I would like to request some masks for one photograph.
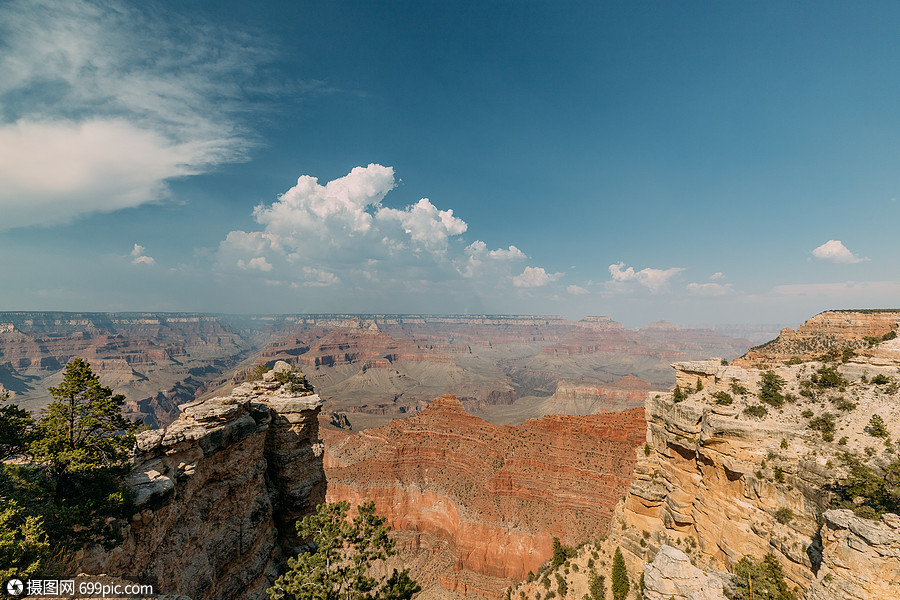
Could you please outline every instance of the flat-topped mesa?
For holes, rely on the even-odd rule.
[[[181,417],[164,430],[146,431],[138,435],[133,468],[126,481],[139,511],[122,528],[124,541],[110,551],[96,546],[78,556],[79,567],[86,572],[128,577],[154,585],[154,591],[185,594],[194,599],[262,598],[285,558],[299,550],[293,524],[325,499],[325,480],[322,466],[323,446],[318,437],[318,416],[322,403],[302,377],[281,361],[261,380],[238,385],[230,395],[182,405]]]
[[[678,391],[649,395],[645,405],[647,444],[639,454],[633,481],[623,503],[618,506],[611,534],[613,545],[621,545],[630,566],[651,561],[663,545],[689,549],[695,565],[706,569],[729,570],[746,554],[759,559],[769,553],[775,554],[790,585],[810,592],[809,599],[824,600],[900,597],[900,517],[887,513],[879,520],[865,520],[846,510],[828,510],[839,498],[839,482],[850,474],[850,455],[872,468],[895,461],[894,447],[871,428],[873,414],[881,418],[888,439],[900,437],[900,411],[898,407],[898,362],[887,363],[892,352],[900,352],[900,340],[878,341],[867,355],[858,355],[845,363],[812,361],[774,366],[771,370],[722,364],[720,360],[675,362]]]
[[[900,310],[839,310],[823,312],[807,320],[795,330],[784,328],[776,339],[751,349],[741,358],[732,362],[737,365],[746,366],[762,365],[789,360],[810,360],[830,354],[838,358],[845,350],[850,353],[866,349],[877,341],[882,341],[896,334],[900,323]]]

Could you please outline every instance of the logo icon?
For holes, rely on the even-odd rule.
[[[12,579],[7,582],[6,590],[10,595],[17,596],[23,593],[24,589],[24,585],[22,581],[18,579]]]

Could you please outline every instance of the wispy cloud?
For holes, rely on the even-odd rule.
[[[206,171],[217,164],[243,159],[252,141],[241,129],[233,115],[243,99],[240,83],[268,53],[246,35],[219,31],[202,24],[166,23],[149,8],[145,10],[134,4],[94,3],[72,0],[13,0],[0,6],[0,194],[1,228],[62,223],[89,212],[118,210],[165,198],[167,180]]]
[[[812,250],[812,255],[817,259],[834,263],[843,264],[852,264],[870,260],[866,258],[853,253],[839,240],[831,240]]]

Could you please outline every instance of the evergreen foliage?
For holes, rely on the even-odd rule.
[[[784,405],[784,397],[781,393],[786,381],[771,370],[764,372],[761,379],[759,396],[760,400],[774,407],[778,407]]]
[[[749,556],[745,556],[734,566],[734,582],[736,589],[735,598],[739,600],[794,600],[794,595],[789,590],[785,581],[781,566],[773,554],[769,553],[763,559],[758,561]]]
[[[319,504],[316,513],[297,522],[297,531],[301,538],[310,539],[315,549],[288,560],[288,569],[267,591],[271,599],[322,600],[407,600],[422,588],[409,577],[408,568],[399,573],[395,568],[390,577],[380,580],[370,576],[370,566],[376,561],[381,561],[395,554],[394,541],[390,539],[384,517],[376,516],[374,501],[357,507],[358,514],[351,522],[348,518],[349,502]]]
[[[550,568],[555,568],[561,565],[570,558],[576,556],[577,552],[574,547],[563,545],[557,537],[553,537],[553,553],[550,565]]]
[[[868,467],[856,454],[844,453],[841,458],[844,465],[849,471],[848,475],[831,489],[836,492],[831,505],[840,508],[847,508],[852,510],[858,515],[866,518],[877,519],[885,512],[900,513],[900,457],[885,466]]]
[[[118,467],[128,460],[135,441],[134,435],[141,424],[127,420],[122,414],[125,396],[113,394],[111,388],[100,384],[99,377],[92,372],[88,363],[77,357],[67,365],[63,381],[58,387],[50,387],[49,391],[54,400],[43,412],[38,425],[38,437],[30,448],[36,460],[49,465],[57,482],[59,493],[65,493],[68,479],[79,474]]]
[[[681,402],[687,398],[687,395],[678,384],[673,390],[673,401],[677,403]]]
[[[49,389],[54,400],[36,425],[29,413],[13,405],[0,406],[0,458],[20,457],[15,461],[0,465],[0,566],[15,565],[17,573],[38,572],[47,567],[50,556],[87,542],[116,543],[119,533],[115,528],[116,518],[130,516],[130,505],[118,477],[127,469],[138,423],[129,422],[121,413],[124,397],[101,385],[85,361],[76,358],[67,366],[61,386]]]
[[[810,381],[821,389],[844,389],[848,384],[847,380],[841,376],[836,367],[830,366],[824,366],[820,368],[811,376]]]
[[[568,589],[567,583],[564,577],[558,573],[556,573],[555,576],[557,583],[557,591],[560,597],[563,598],[567,595]]]
[[[868,433],[873,436],[887,438],[889,434],[884,421],[881,415],[873,414],[868,423]]]
[[[4,582],[13,577],[27,578],[39,572],[50,551],[50,544],[41,518],[27,514],[26,510],[14,500],[7,500],[0,510],[0,582]]]
[[[625,600],[630,588],[630,584],[623,556],[620,548],[617,546],[614,556],[612,566],[611,576],[612,594],[613,600]]]
[[[35,423],[29,412],[13,404],[5,404],[9,397],[9,393],[0,394],[0,462],[15,456],[27,453],[28,447],[33,439]]]
[[[591,600],[605,600],[605,576],[599,575],[593,570],[589,573],[588,584],[589,595]]]

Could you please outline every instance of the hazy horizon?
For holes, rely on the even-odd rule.
[[[900,5],[884,2],[807,6],[770,2],[748,4],[478,3],[230,2],[158,3],[148,7],[117,2],[13,0],[0,7],[0,310],[92,312],[153,311],[247,314],[553,314],[576,320],[586,315],[608,315],[632,328],[662,319],[679,324],[796,324],[826,309],[891,307],[900,299],[899,242],[889,227],[900,215],[898,117]]]

